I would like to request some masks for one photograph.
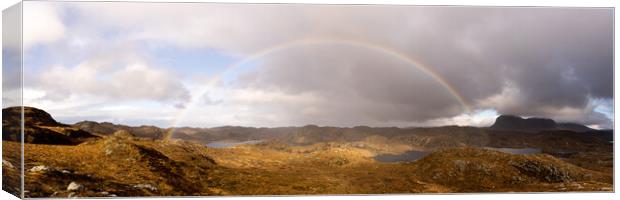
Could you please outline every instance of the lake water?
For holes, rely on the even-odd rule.
[[[381,154],[372,158],[375,160],[381,162],[409,162],[417,160],[422,158],[426,156],[432,152],[426,151],[408,151],[401,154]],[[537,148],[500,148],[484,147],[487,149],[513,154],[532,154],[541,153],[543,149]]]
[[[539,148],[502,148],[484,147],[487,149],[494,150],[506,153],[517,154],[534,154],[541,153],[543,149]]]
[[[231,147],[239,145],[248,144],[256,144],[262,142],[262,140],[248,140],[250,141],[235,142],[231,142],[219,141],[208,143],[206,145],[207,147],[216,148],[224,148]]]
[[[430,154],[430,152],[422,151],[407,151],[407,152],[400,154],[381,154],[374,157],[374,160],[381,162],[401,162],[414,161],[424,157],[425,156],[429,154]]]

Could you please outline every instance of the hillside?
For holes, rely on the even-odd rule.
[[[229,127],[207,128],[179,128],[173,138],[161,139],[158,135],[172,130],[153,127],[134,127],[104,123],[86,122],[70,126],[57,122],[46,112],[33,108],[26,109],[26,131],[25,168],[27,197],[80,197],[89,196],[104,197],[117,196],[276,195],[311,194],[364,194],[458,192],[533,192],[556,191],[612,191],[613,146],[604,135],[609,133],[577,132],[565,130],[552,130],[536,132],[526,132],[455,126],[420,128],[325,127],[315,126],[273,128]],[[3,131],[3,188],[15,194],[18,190],[19,143],[15,141],[15,132]],[[378,155],[399,155],[411,151],[420,151],[429,153],[420,159],[395,162],[379,162],[373,158]],[[247,141],[247,139],[260,139],[259,143],[246,143],[220,148],[211,148],[204,144],[216,141]],[[521,155],[501,152],[491,148],[529,148],[540,149],[540,153]],[[15,108],[4,109],[3,128],[10,128],[18,119]],[[76,135],[72,132],[85,133]]]
[[[590,190],[597,190],[593,188],[610,187],[613,177],[597,171],[584,169],[568,163],[552,156],[543,154],[527,155],[516,155],[489,150],[473,148],[456,148],[438,151],[413,163],[422,180],[439,184],[451,188],[454,192],[490,191],[526,191],[530,190],[559,191]]]
[[[91,121],[83,121],[75,124],[73,126],[91,133],[102,135],[110,135],[120,130],[125,130],[129,131],[139,137],[157,139],[162,139],[166,132],[166,130],[153,126],[144,126],[134,127],[123,125],[119,125],[107,122],[100,123]]]
[[[33,107],[23,107],[24,111],[24,140],[26,143],[47,144],[63,144],[67,145],[72,144],[77,144],[92,139],[98,138],[98,137],[86,131],[67,125],[59,123],[51,117],[51,115],[44,111]],[[20,125],[21,119],[21,107],[10,107],[2,110],[3,120],[2,124],[3,136],[2,134],[3,140],[14,141],[21,141]]]

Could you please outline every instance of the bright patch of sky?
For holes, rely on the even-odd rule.
[[[147,53],[151,57],[151,61],[155,62],[159,66],[165,66],[175,71],[187,76],[198,76],[205,75],[209,76],[221,73],[236,62],[241,59],[235,56],[212,49],[204,48],[194,48],[190,49],[186,48],[180,48],[168,45],[153,45],[143,44],[142,47]]]
[[[605,115],[607,117],[611,119],[615,118],[614,117],[613,103],[613,99],[593,99],[594,103],[596,106],[594,109],[594,111],[598,112]]]

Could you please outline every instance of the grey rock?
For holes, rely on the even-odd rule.
[[[84,190],[85,187],[81,184],[75,182],[71,182],[67,187],[67,191],[80,191]]]
[[[514,162],[512,165],[520,171],[526,175],[535,177],[550,183],[557,182],[569,182],[573,180],[573,179],[568,172],[557,167],[552,165],[545,165],[544,163],[536,161],[526,161],[521,163]]]
[[[159,190],[155,187],[149,184],[136,184],[138,185],[134,185],[133,187],[139,189],[147,189],[151,191],[155,191]]]
[[[46,171],[50,169],[48,166],[42,165],[37,165],[39,166],[35,166],[28,170],[28,171],[33,172],[39,172]]]
[[[13,164],[10,162],[3,159],[2,161],[2,165],[7,167],[8,168],[15,168]]]

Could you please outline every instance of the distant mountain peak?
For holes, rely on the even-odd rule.
[[[583,125],[575,123],[558,123],[551,119],[547,118],[534,117],[528,118],[523,118],[519,116],[513,115],[501,115],[497,117],[495,122],[490,128],[494,129],[511,130],[525,131],[530,132],[534,132],[546,130],[569,130],[578,132],[582,132],[594,130]]]

